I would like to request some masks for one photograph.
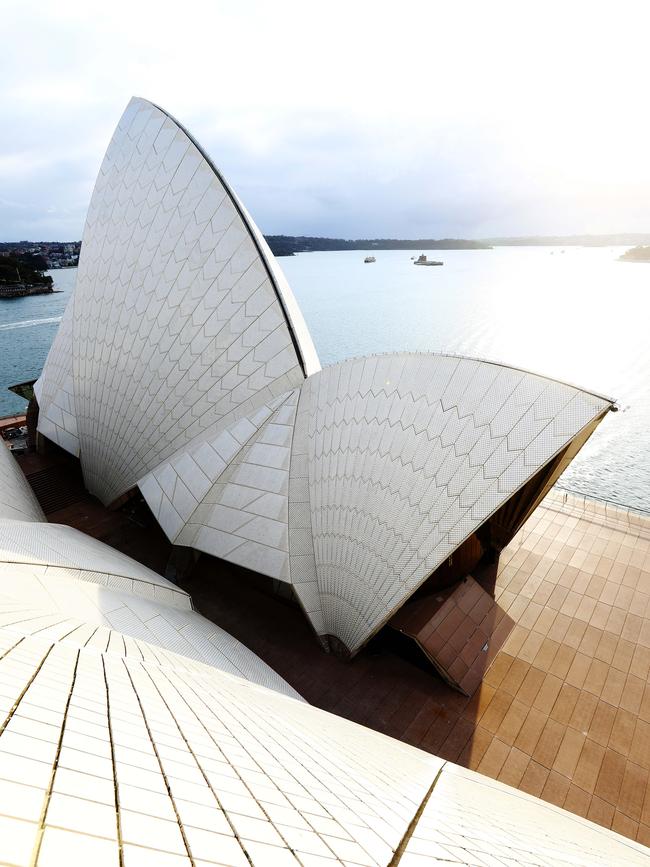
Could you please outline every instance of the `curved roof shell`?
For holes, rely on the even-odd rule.
[[[291,292],[262,237],[230,188],[186,131],[162,110],[142,99],[132,99],[122,116],[102,164],[88,211],[75,290],[36,391],[40,407],[39,430],[67,450],[80,456],[88,488],[107,504],[127,492],[147,472],[181,448],[222,429],[296,385],[320,367],[313,345]]]
[[[12,520],[23,521],[45,521],[45,516],[30,486],[26,483],[25,478],[11,452],[0,441],[0,521]]]
[[[336,637],[352,654],[480,526],[557,456],[575,453],[613,403],[608,399],[534,374],[493,363],[447,355],[402,353],[349,360],[321,370],[309,334],[289,287],[250,217],[203,151],[177,122],[145,100],[132,99],[109,146],[89,208],[76,289],[37,387],[41,432],[80,457],[87,487],[107,503],[138,486],[169,539],[291,584],[318,635]]]
[[[284,402],[251,425],[246,442],[199,488],[199,455],[187,454],[155,470],[139,486],[171,539],[292,584],[317,633],[336,637],[354,653],[459,546],[545,466],[575,442],[580,445],[611,406],[610,400],[562,383],[498,364],[449,355],[403,353],[350,360],[325,368],[288,395]],[[193,511],[168,518],[179,482],[191,492]]]
[[[610,400],[525,372],[472,359],[409,353],[350,360],[320,371],[297,310],[247,215],[191,138],[160,109],[134,99],[117,129],[93,197],[78,285],[38,386],[41,431],[80,458],[89,488],[109,502],[137,483],[172,541],[217,554],[291,583],[318,633],[338,636],[354,650],[460,543],[547,464],[579,447],[611,404]],[[470,771],[307,705],[259,659],[193,611],[188,595],[129,558],[70,529],[46,524],[27,489],[4,457],[0,467],[0,564],[0,859],[12,864],[92,863],[98,865],[364,865],[478,863],[568,864],[588,867],[649,864],[648,850],[632,841]]]
[[[0,570],[0,859],[10,865],[92,864],[101,867],[220,864],[232,867],[306,867],[310,865],[381,865],[516,864],[585,867],[642,867],[650,862],[648,850],[635,842],[483,776],[267,688],[130,635],[120,625],[96,628],[88,604],[83,619],[66,618],[51,607],[29,610],[24,599],[11,598],[18,581],[4,582]],[[48,581],[33,600],[41,605],[49,593],[58,593],[57,582]]]
[[[82,647],[90,645],[104,652],[111,647],[111,630],[119,630],[118,648],[142,659],[141,642],[149,659],[160,659],[172,651],[184,658],[190,668],[197,663],[214,667],[297,698],[297,692],[248,648],[194,610],[190,596],[183,590],[125,554],[71,527],[48,523],[15,459],[5,447],[0,445],[0,626],[24,635],[34,634]]]
[[[120,552],[69,528],[42,522],[35,513],[30,519],[0,518],[0,860],[11,865],[94,864],[103,867],[219,864],[234,867],[337,865],[448,864],[452,862],[546,864],[580,867],[641,867],[650,861],[645,847],[569,813],[439,758],[306,704],[288,685],[243,646],[192,611],[189,596]],[[8,452],[0,458],[0,492],[8,489],[27,502],[27,480],[14,474],[15,461]]]

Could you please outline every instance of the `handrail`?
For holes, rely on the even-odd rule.
[[[608,499],[579,492],[560,484],[555,484],[547,496],[554,494],[562,499],[562,504],[570,508],[574,508],[589,513],[620,521],[626,521],[629,525],[646,526],[650,518],[650,509],[625,504],[613,499]]]

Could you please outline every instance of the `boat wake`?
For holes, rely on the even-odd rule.
[[[0,325],[0,331],[11,330],[45,324],[57,323],[61,321],[61,316],[53,317],[19,321]]]

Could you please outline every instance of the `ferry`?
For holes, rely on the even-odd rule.
[[[435,266],[442,266],[444,262],[440,261],[429,261],[426,255],[422,254],[414,261],[414,265]]]

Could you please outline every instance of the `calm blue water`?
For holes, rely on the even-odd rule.
[[[617,262],[621,248],[532,248],[498,248],[488,251],[442,251],[428,255],[445,261],[442,268],[414,268],[408,251],[378,251],[376,264],[363,264],[363,251],[303,254],[279,260],[304,312],[323,364],[366,353],[405,350],[452,351],[510,363],[616,397],[622,410],[607,417],[561,481],[575,490],[642,508],[650,507],[650,264]],[[0,302],[0,416],[24,409],[24,401],[5,390],[6,385],[38,376],[75,279],[76,270],[52,271],[59,294]]]
[[[397,350],[429,350],[458,352],[520,366],[617,398],[622,411],[608,415],[561,481],[576,491],[650,509],[650,264],[617,262],[623,248],[557,248],[513,247],[482,251],[432,251],[428,256],[445,262],[441,268],[414,267],[407,251],[377,251],[375,264],[363,264],[364,252],[308,253],[279,260],[304,312],[323,365],[354,355]]]
[[[16,412],[24,412],[27,402],[7,390],[7,386],[37,378],[41,371],[46,357],[76,279],[76,269],[64,269],[49,272],[54,279],[55,289],[54,294],[0,300],[0,417]]]

